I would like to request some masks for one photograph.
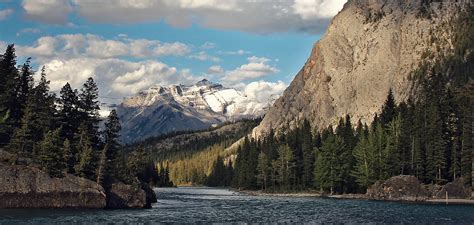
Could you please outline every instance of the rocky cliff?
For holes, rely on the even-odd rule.
[[[0,164],[0,208],[95,208],[100,209],[106,207],[106,199],[103,188],[92,181],[86,179],[73,176],[69,174],[62,178],[51,178],[48,174],[37,168],[28,166],[16,165],[10,165]]]
[[[405,100],[416,92],[416,88],[409,76],[426,57],[428,51],[432,55],[449,55],[453,50],[453,33],[450,26],[451,22],[470,1],[394,0],[348,0],[343,9],[333,20],[323,38],[315,44],[310,56],[306,63],[283,94],[269,110],[262,122],[254,131],[254,136],[259,136],[273,128],[276,132],[281,132],[285,128],[292,128],[296,126],[305,118],[309,119],[313,127],[320,130],[330,125],[336,124],[337,119],[349,114],[355,124],[360,119],[364,122],[371,122],[375,113],[379,112],[390,88],[393,90],[397,101]]]
[[[48,173],[40,169],[38,165],[33,164],[31,159],[23,159],[19,160],[16,156],[0,149],[0,209],[5,208],[77,208],[100,209],[106,208],[111,209],[134,208],[150,208],[152,203],[156,203],[156,196],[154,192],[148,184],[144,184],[140,186],[127,185],[122,183],[115,183],[107,190],[93,181],[79,177],[70,174],[66,174],[62,177],[50,177]],[[11,158],[16,158],[20,164],[15,165],[11,163]]]

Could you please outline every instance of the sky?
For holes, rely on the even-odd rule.
[[[305,62],[311,51],[313,45],[324,33],[332,17],[341,10],[346,0],[0,0],[0,50],[3,54],[7,44],[15,43],[19,64],[23,63],[27,57],[32,57],[32,63],[37,71],[44,65],[52,91],[58,91],[67,81],[76,89],[89,77],[93,77],[98,85],[102,101],[116,102],[154,86],[165,86],[173,84],[192,84],[204,78],[239,90],[250,96],[257,96],[264,93],[270,95],[282,93]]]

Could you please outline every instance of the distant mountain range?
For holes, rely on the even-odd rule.
[[[221,84],[213,83],[205,79],[193,85],[172,85],[165,87],[157,86],[141,92],[134,96],[126,99],[116,107],[122,126],[122,131],[121,138],[124,143],[136,142],[151,137],[177,131],[202,130],[229,121],[245,118],[252,118],[261,117],[271,105],[276,100],[278,96],[272,96],[264,102],[251,98],[236,89],[223,87]]]

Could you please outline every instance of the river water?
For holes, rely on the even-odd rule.
[[[31,210],[0,210],[0,224],[131,224],[184,223],[231,223],[235,224],[252,223],[346,223],[353,224],[357,223],[382,224],[474,224],[474,206],[439,205],[368,201],[364,200],[343,200],[308,197],[283,197],[251,196],[223,189],[190,187],[192,188],[160,188],[155,190],[158,196],[158,203],[154,204],[152,209],[140,210],[56,210],[39,209]]]

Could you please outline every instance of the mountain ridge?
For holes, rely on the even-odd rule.
[[[122,141],[126,143],[135,142],[170,132],[200,130],[219,125],[224,122],[248,118],[254,118],[261,117],[275,98],[271,98],[264,102],[249,97],[237,90],[232,88],[227,88],[218,83],[214,83],[204,78],[193,85],[182,85],[156,86],[140,92],[135,96],[125,99],[116,109],[123,127],[122,132]]]

